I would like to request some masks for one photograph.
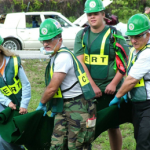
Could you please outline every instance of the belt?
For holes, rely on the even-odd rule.
[[[76,97],[65,99],[64,100],[63,98],[64,102],[68,102],[73,101],[78,99],[83,98],[83,94],[80,95]]]

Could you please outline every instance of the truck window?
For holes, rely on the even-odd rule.
[[[40,26],[41,22],[41,20],[40,15],[26,15],[26,28],[38,28]]]
[[[71,25],[63,19],[57,15],[44,15],[45,19],[50,18],[57,20],[61,25],[63,27],[70,27]]]
[[[1,14],[0,17],[0,24],[4,24],[5,19],[6,15],[7,14]]]

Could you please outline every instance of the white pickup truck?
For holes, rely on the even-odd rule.
[[[10,50],[27,50],[27,49],[31,50],[35,49],[39,49],[43,46],[42,45],[38,40],[39,34],[39,27],[40,25],[45,19],[50,18],[57,19],[55,20],[59,21],[63,29],[62,35],[63,39],[63,44],[72,50],[73,49],[75,37],[78,31],[81,30],[81,27],[77,26],[72,23],[65,17],[60,13],[56,12],[30,12],[24,13],[26,12],[22,12],[20,13],[8,13],[5,18],[4,24],[0,24],[0,34],[4,39],[3,46]]]

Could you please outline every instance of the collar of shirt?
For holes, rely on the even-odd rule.
[[[133,57],[134,56],[139,52],[137,51],[136,53],[136,49],[133,53]],[[149,40],[147,43],[148,44],[150,44],[150,37]]]

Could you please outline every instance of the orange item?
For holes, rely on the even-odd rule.
[[[3,75],[5,67],[6,61],[6,60],[5,58],[3,65],[0,69],[1,76],[2,75]]]

